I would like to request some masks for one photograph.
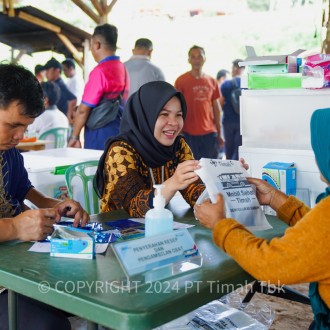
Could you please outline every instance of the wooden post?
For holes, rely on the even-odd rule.
[[[15,12],[13,2],[13,0],[3,0],[3,13],[8,15],[9,17],[13,17],[15,16]]]
[[[323,19],[322,25],[326,27],[326,35],[325,39],[322,44],[322,48],[321,53],[329,54],[330,52],[330,0],[328,0],[328,10],[323,12],[323,16],[322,21]]]

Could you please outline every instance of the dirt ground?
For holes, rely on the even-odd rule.
[[[312,313],[311,306],[296,302],[286,300],[286,299],[275,297],[260,293],[256,293],[250,301],[257,305],[268,304],[275,313],[275,318],[269,330],[307,330],[313,319],[313,315]],[[299,285],[293,285],[289,286],[289,287],[306,295],[308,295],[308,284],[301,284]]]
[[[274,307],[276,314],[274,322],[270,328],[272,330],[283,330],[281,329],[300,330],[307,329],[313,320],[313,314],[310,305],[307,305],[291,301],[287,301],[284,299],[273,297],[266,297],[269,299],[269,303]],[[294,289],[308,295],[308,284],[299,285],[291,286]]]

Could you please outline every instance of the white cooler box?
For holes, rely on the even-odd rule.
[[[64,174],[60,175],[56,175],[51,172],[54,171],[55,167],[74,164],[85,161],[92,160],[99,160],[103,152],[99,150],[72,148],[61,148],[57,149],[54,149],[21,153],[24,159],[25,168],[28,170],[29,179],[36,189],[51,197],[60,198],[65,197],[67,192]]]

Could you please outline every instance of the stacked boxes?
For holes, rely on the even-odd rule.
[[[286,64],[270,64],[266,65],[248,65],[247,72],[250,73],[260,73],[269,74],[284,73],[288,73],[288,65]]]
[[[268,74],[262,73],[252,73],[248,75],[248,89],[273,89],[302,88],[302,77],[301,73],[266,73]]]
[[[249,89],[265,89],[300,88],[302,87],[302,76],[299,72],[299,67],[301,63],[301,59],[296,57],[304,51],[302,50],[298,50],[293,53],[284,55],[262,56],[257,56],[254,48],[246,45],[247,57],[244,61],[238,63],[241,66],[247,66],[247,82],[246,86],[241,84],[241,87],[246,87]]]

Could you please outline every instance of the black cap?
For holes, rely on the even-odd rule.
[[[61,63],[54,58],[52,58],[45,64],[44,69],[47,70],[51,68],[62,69],[62,67]]]
[[[219,80],[221,78],[226,76],[226,75],[230,72],[224,69],[222,69],[219,71],[218,72],[216,76],[216,79]]]
[[[45,70],[44,66],[43,66],[39,64],[35,66],[34,73],[36,74],[44,70]]]

